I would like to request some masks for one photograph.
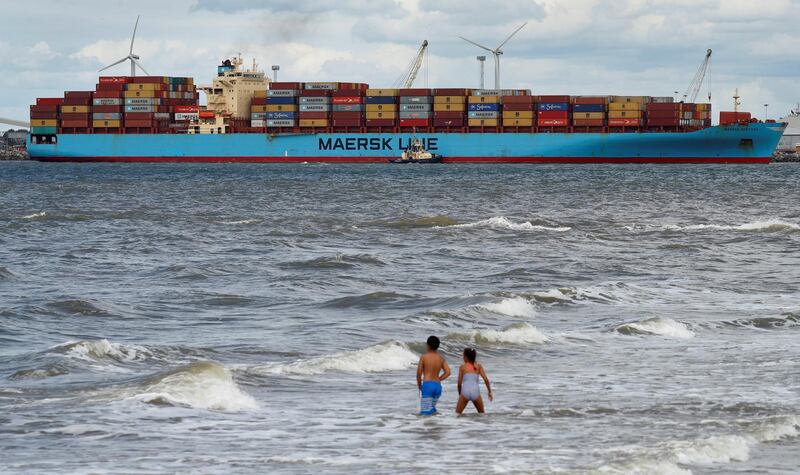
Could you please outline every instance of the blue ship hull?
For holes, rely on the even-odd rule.
[[[414,135],[423,141],[428,151],[441,155],[444,162],[499,163],[555,163],[560,162],[583,163],[769,163],[787,124],[753,123],[746,125],[718,126],[690,132],[580,133],[421,133]],[[42,161],[165,162],[268,162],[274,163],[303,162],[386,162],[397,157],[408,146],[412,133],[330,133],[277,135],[236,133],[200,135],[166,134],[62,134],[55,136],[55,143],[37,143],[29,136],[27,149],[32,158]]]

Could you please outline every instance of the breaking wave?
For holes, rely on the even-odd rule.
[[[155,357],[154,353],[146,347],[137,345],[127,345],[111,342],[105,338],[99,340],[77,341],[64,343],[51,348],[49,352],[60,354],[66,357],[96,363],[129,363],[149,360]]]
[[[800,225],[777,219],[772,219],[768,220],[760,220],[737,225],[704,224],[679,226],[681,225],[670,225],[664,226],[664,230],[679,231],[725,230],[738,231],[765,231],[769,232],[788,231],[800,231]]]
[[[466,341],[472,343],[488,345],[495,344],[508,344],[517,345],[540,344],[546,343],[549,339],[548,337],[535,327],[527,323],[518,323],[505,328],[501,330],[487,329],[472,330],[471,332],[459,333],[454,333],[447,336],[447,340]]]
[[[667,318],[657,317],[619,325],[614,329],[619,333],[625,335],[653,335],[673,338],[686,339],[694,338],[695,334],[686,324]]]
[[[63,375],[70,373],[67,368],[61,365],[48,365],[48,366],[37,368],[22,369],[15,372],[10,376],[10,379],[18,380],[31,379],[41,379]]]
[[[394,341],[390,341],[358,350],[349,351],[281,364],[269,364],[251,368],[254,372],[266,374],[307,375],[314,375],[334,371],[354,373],[372,373],[403,370],[412,366],[417,362],[419,355],[411,351],[407,345]]]
[[[494,313],[515,317],[533,317],[536,313],[535,308],[528,300],[522,297],[505,298],[499,302],[480,304],[475,307],[484,309]]]
[[[532,224],[530,221],[519,223],[514,222],[503,216],[500,216],[469,223],[444,225],[438,227],[457,228],[479,228],[502,229],[507,229],[519,231],[544,231],[563,232],[570,231],[572,227],[558,227]]]
[[[776,329],[800,324],[800,315],[792,313],[787,313],[779,317],[756,317],[752,318],[722,322],[727,325],[742,327],[749,327],[763,329]]]
[[[794,438],[800,435],[800,419],[796,416],[781,416],[753,422],[742,433],[699,438],[691,440],[668,441],[652,449],[645,450],[639,455],[635,455],[627,460],[601,466],[596,470],[601,473],[622,473],[645,474],[655,473],[678,474],[692,474],[685,466],[706,466],[714,464],[747,461],[750,457],[750,452],[754,446],[762,443]]]
[[[260,220],[256,219],[246,219],[242,220],[226,221],[221,221],[220,224],[231,225],[243,225],[254,224],[260,222]]]
[[[39,212],[27,215],[21,217],[21,219],[35,219],[44,217],[48,216],[46,212],[42,211],[43,212]]]
[[[141,391],[129,398],[156,405],[186,406],[194,408],[224,411],[238,411],[255,409],[259,407],[255,399],[240,389],[233,379],[231,372],[224,366],[218,363],[207,361],[202,361],[189,364],[154,377],[143,387]]]

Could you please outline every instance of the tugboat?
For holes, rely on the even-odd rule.
[[[390,163],[406,164],[407,163],[442,163],[442,156],[440,155],[429,152],[424,148],[422,141],[415,137],[414,137],[406,150],[402,152],[401,157],[396,159],[389,159]]]

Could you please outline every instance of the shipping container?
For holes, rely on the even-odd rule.
[[[283,111],[279,112],[266,112],[266,120],[295,120],[297,117],[295,112],[286,112]]]
[[[428,126],[430,121],[427,119],[414,119],[410,118],[408,119],[399,119],[398,124],[402,127],[424,127]]]
[[[90,119],[88,117],[84,119],[75,119],[67,120],[61,119],[61,128],[88,128],[90,123]]]
[[[647,111],[679,111],[682,107],[682,103],[649,103],[646,107]]]
[[[678,118],[648,118],[647,125],[651,127],[678,127],[680,122]]]
[[[330,111],[330,104],[320,104],[314,103],[316,104],[302,104],[298,107],[300,112],[326,112]]]
[[[538,102],[555,103],[570,103],[571,99],[571,96],[561,95],[542,95],[538,97]]]
[[[268,97],[266,103],[269,105],[291,105],[297,102],[294,97]]]
[[[651,97],[651,103],[674,103],[674,98],[670,96],[665,96],[661,97]]]
[[[87,99],[91,100],[93,96],[93,91],[64,91],[64,99]]]
[[[500,104],[494,103],[472,103],[468,105],[468,111],[472,112],[485,111],[495,111],[495,112],[500,110]]]
[[[503,120],[510,119],[533,119],[535,116],[533,111],[508,111],[504,110],[502,113]]]
[[[131,113],[126,112],[124,115],[124,121],[133,120],[152,120],[154,113],[150,112],[129,112]]]
[[[502,111],[534,111],[537,105],[533,103],[509,103],[502,105]]]
[[[473,95],[468,97],[468,104],[483,103],[493,103],[497,104],[502,102],[502,96],[498,95],[477,96]]]
[[[363,104],[333,104],[332,107],[332,112],[360,112],[364,110]]]
[[[74,113],[90,113],[90,106],[61,105],[61,112]]]
[[[502,125],[505,127],[529,127],[533,126],[533,118],[503,118]]]
[[[122,113],[117,112],[113,113],[92,112],[92,120],[122,120]]]
[[[299,119],[299,127],[327,127],[329,123],[327,119]]]
[[[126,98],[124,101],[125,105],[161,105],[162,100],[158,98]]]
[[[388,111],[398,111],[398,105],[394,104],[365,104],[365,109],[367,112]]]
[[[550,118],[544,118],[540,117],[536,120],[539,127],[564,127],[569,125],[569,119],[565,118],[560,119]]]
[[[468,119],[468,126],[473,127],[496,127],[498,124],[498,119],[494,118],[495,119]]]
[[[399,96],[399,104],[433,104],[433,96]]]
[[[60,106],[55,104],[51,105],[46,105],[42,104],[44,105],[34,105],[30,106],[30,110],[33,112],[58,112],[60,108]]]
[[[153,127],[158,123],[151,119],[147,120],[148,119],[132,119],[130,120],[126,118],[124,122],[125,127],[138,128],[149,128]]]
[[[363,97],[357,96],[337,96],[332,98],[331,103],[337,105],[357,104],[359,105],[363,103]]]
[[[578,113],[603,113],[607,110],[605,104],[581,103],[577,103],[573,105],[573,112]]]
[[[60,119],[65,120],[88,120],[90,117],[90,113],[61,113],[59,116]]]
[[[641,126],[642,122],[640,118],[608,118],[608,126],[634,126],[636,127]]]
[[[44,127],[31,127],[30,134],[45,135],[51,135],[57,133],[57,127],[53,126],[48,126]]]
[[[294,89],[271,89],[264,92],[264,96],[257,96],[260,97],[293,97],[297,96],[299,91]]]
[[[434,118],[465,118],[465,113],[461,111],[443,111],[439,112],[434,112]]]
[[[251,122],[253,120],[265,120],[269,117],[268,116],[269,113],[265,112],[252,112],[250,115]]]
[[[294,104],[271,104],[266,106],[266,112],[276,112],[280,111],[295,112],[298,110],[298,106]]]
[[[132,78],[128,76],[101,76],[97,79],[99,84],[127,84],[131,82]]]
[[[403,96],[431,96],[431,90],[424,88],[410,88],[406,89],[398,89],[398,95],[402,97]]]
[[[156,106],[140,105],[130,105],[125,107],[125,113],[135,112],[152,113],[156,112]]]
[[[361,112],[334,112],[330,115],[332,119],[348,119],[346,120],[355,119],[361,119],[363,116]]]
[[[570,104],[567,102],[561,103],[557,103],[543,102],[538,104],[538,111],[542,112],[551,111],[568,112],[570,108]]]
[[[470,95],[470,89],[460,88],[437,88],[432,90],[434,96],[454,97],[458,96],[462,97]]]
[[[399,89],[366,89],[366,96],[376,96],[387,97],[398,96]]]
[[[433,103],[433,110],[437,112],[452,111],[460,112],[464,112],[466,108],[466,103]]]
[[[613,103],[633,103],[644,104],[650,102],[650,96],[611,96],[610,100],[612,104]]]
[[[190,113],[192,112],[177,112],[173,115],[176,121],[195,121],[199,120],[199,112]]]
[[[303,83],[295,82],[271,82],[268,86],[270,90],[283,89],[298,90],[303,89]]]
[[[500,112],[496,111],[471,111],[467,113],[469,119],[487,119],[496,118],[500,117]]]
[[[578,96],[574,98],[573,102],[577,108],[578,105],[584,106],[593,105],[597,106],[598,105],[604,106],[609,102],[609,98],[606,96]],[[585,112],[597,112],[588,110]]]
[[[58,119],[59,117],[59,113],[57,112],[39,112],[33,111],[35,112],[30,112],[30,119]]]
[[[573,119],[573,126],[580,127],[603,127],[605,124],[605,119]]]
[[[431,112],[427,111],[423,111],[419,112],[415,111],[400,111],[399,114],[399,119],[403,120],[404,119],[423,119],[427,120],[433,117]]]
[[[324,90],[328,91],[338,89],[340,83],[334,82],[307,82],[304,86],[304,90]]]
[[[258,112],[267,112],[267,105],[252,105],[251,103],[250,111],[251,113]]]
[[[393,111],[367,111],[365,115],[367,119],[374,119],[379,120],[384,119],[395,120],[397,117],[397,112],[392,110]]]
[[[92,128],[120,128],[122,121],[117,119],[118,120],[92,120]]]
[[[93,96],[95,99],[100,98],[123,98],[123,93],[120,91],[96,91]]]
[[[123,99],[119,98],[93,98],[93,106],[104,106],[108,105],[113,106],[118,106],[123,104]]]
[[[366,96],[364,100],[364,104],[380,104],[384,105],[391,104],[397,104],[397,97],[393,96]]]
[[[299,104],[331,104],[331,97],[327,96],[321,96],[305,97],[299,97]]]
[[[458,118],[433,118],[433,125],[437,127],[463,127],[465,124],[465,120],[463,116]]]
[[[30,121],[31,127],[55,127],[59,124],[57,119],[35,119]]]
[[[297,119],[316,120],[329,119],[329,112],[301,112],[297,114]]]
[[[606,118],[606,114],[603,112],[573,112],[573,120],[583,119],[592,120],[598,120],[596,119],[602,120]]]
[[[174,108],[174,112],[177,113],[198,113],[199,111],[199,106],[195,105],[183,105],[181,106],[175,106]]]
[[[363,120],[360,118],[351,119],[347,119],[333,118],[333,127],[359,127],[363,125]]]
[[[391,127],[395,125],[395,119],[377,118],[370,118],[368,117],[365,121],[365,125],[369,127]]]
[[[613,102],[608,105],[608,112],[615,111],[642,110],[643,103],[631,102]]]
[[[63,104],[64,98],[36,98],[36,106],[58,106]]]
[[[431,104],[424,104],[418,103],[410,104],[406,104],[400,103],[399,108],[400,112],[420,111],[420,112],[424,111],[426,112],[431,111]]]
[[[643,117],[643,112],[640,110],[611,110],[607,113],[609,118],[617,119],[622,118],[632,118],[639,119]]]
[[[465,104],[467,99],[466,96],[458,96],[449,95],[445,96],[434,96],[433,99],[434,104]]]
[[[297,122],[293,120],[266,120],[266,127],[292,127],[297,126]]]
[[[89,106],[92,102],[92,98],[87,98],[73,97],[71,98],[64,98],[62,106]]]

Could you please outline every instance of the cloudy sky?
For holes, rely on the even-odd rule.
[[[407,65],[423,39],[430,40],[429,56],[416,85],[478,87],[478,66],[475,56],[483,52],[456,37],[461,35],[493,47],[525,20],[530,23],[506,46],[503,58],[502,87],[531,89],[538,94],[588,94],[669,95],[686,90],[708,47],[714,50],[709,82],[715,110],[731,109],[733,89],[738,87],[745,107],[763,118],[765,102],[770,104],[769,116],[783,115],[800,100],[800,0],[507,0],[485,1],[453,0],[75,0],[32,0],[17,2],[3,0],[0,15],[0,117],[26,119],[29,104],[37,97],[59,96],[63,90],[92,89],[101,66],[126,56],[136,14],[142,15],[135,51],[150,74],[194,76],[198,83],[209,82],[220,59],[239,52],[265,66],[281,64],[280,80],[334,80],[367,82],[376,87],[391,85]],[[493,84],[491,58],[487,62],[487,85]],[[126,74],[128,67],[119,65],[110,74]]]

